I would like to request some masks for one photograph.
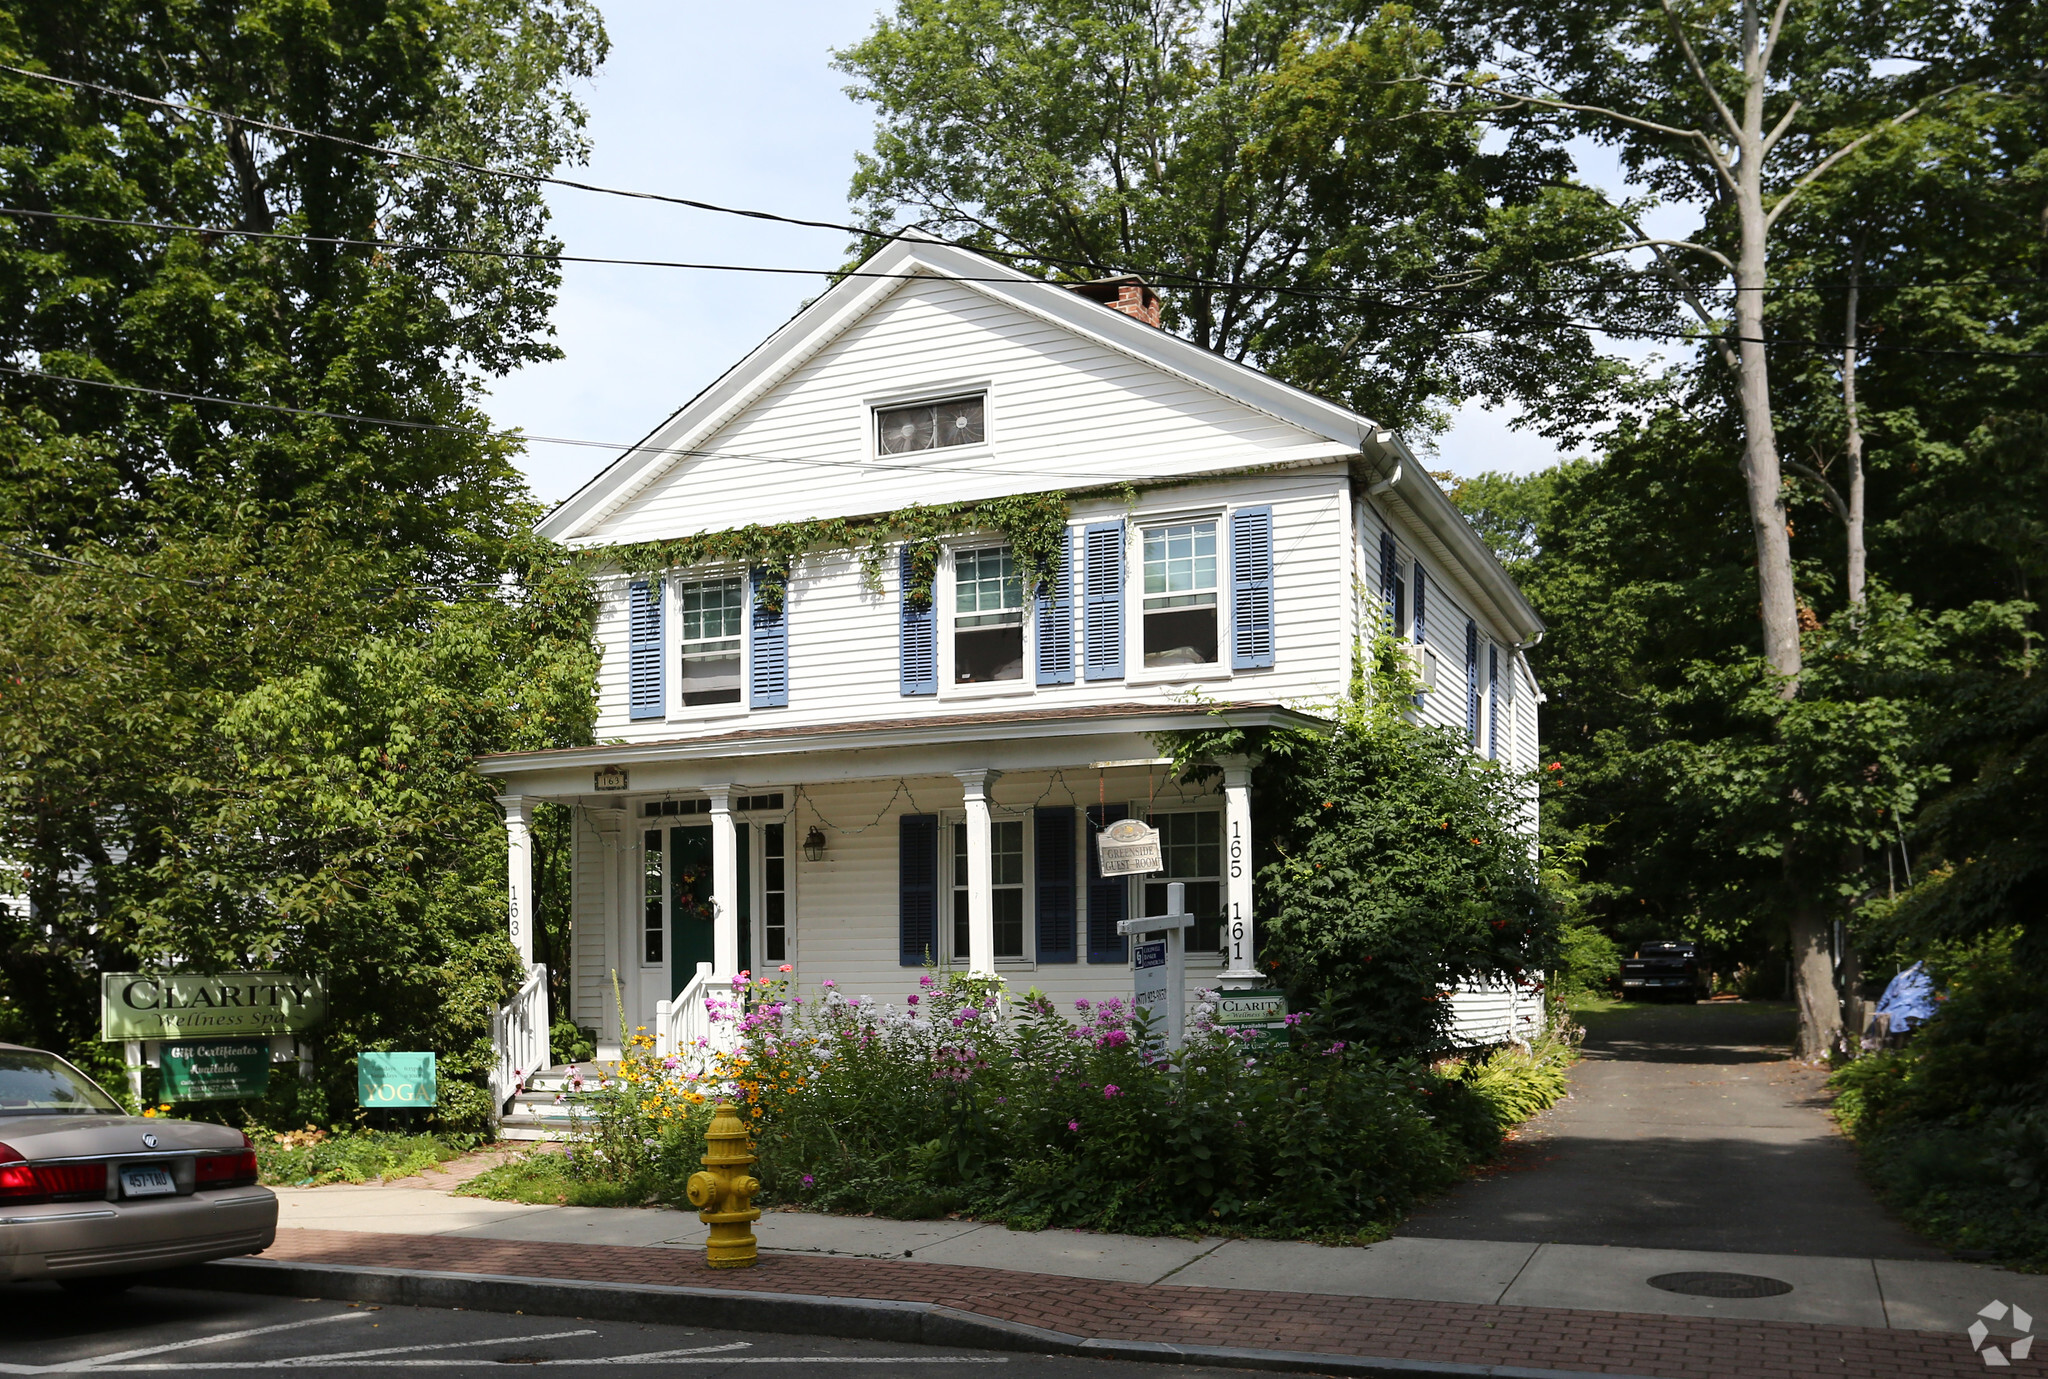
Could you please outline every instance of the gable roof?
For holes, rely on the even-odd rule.
[[[1542,623],[1464,519],[1393,434],[1360,415],[1050,282],[955,246],[917,237],[892,241],[814,301],[549,513],[536,528],[539,535],[570,544],[601,542],[596,529],[680,464],[721,453],[704,445],[751,406],[917,279],[945,280],[1302,432],[1306,446],[1290,447],[1290,462],[1321,463],[1354,456],[1378,457],[1404,507],[1441,541],[1527,641],[1541,635]],[[1012,470],[1001,487],[1008,492],[1071,487],[1070,477],[1027,478]],[[1187,476],[1244,467],[1244,461],[1219,468],[1212,459],[1197,459],[1186,466]]]

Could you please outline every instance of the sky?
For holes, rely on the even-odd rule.
[[[600,0],[613,48],[597,78],[579,93],[589,113],[592,157],[576,179],[821,220],[848,220],[846,192],[857,154],[871,143],[873,115],[845,94],[848,78],[831,67],[831,50],[857,42],[874,24],[876,0],[777,0],[773,6],[710,4],[700,0]],[[522,369],[496,383],[485,403],[495,423],[527,434],[623,444],[638,440],[819,293],[823,277],[617,267],[566,264],[553,324],[562,359]],[[554,228],[570,254],[819,268],[843,263],[851,236],[553,187]],[[1556,447],[1474,404],[1436,441],[1439,464],[1463,475],[1489,469],[1523,473],[1558,462]],[[524,468],[537,498],[552,503],[568,496],[612,458],[602,449],[530,443]],[[1598,184],[1618,182],[1611,161],[1589,151],[1581,171]]]

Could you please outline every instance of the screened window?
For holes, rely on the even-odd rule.
[[[766,961],[787,962],[787,915],[786,826],[781,823],[763,824],[763,859],[764,945]]]
[[[1187,950],[1192,953],[1214,953],[1221,948],[1224,891],[1222,873],[1221,814],[1213,811],[1156,814],[1149,821],[1159,830],[1164,871],[1145,879],[1144,915],[1162,915],[1168,912],[1168,883],[1178,881],[1186,885],[1185,904],[1197,921],[1187,932]]]
[[[1217,525],[1213,520],[1144,529],[1143,538],[1144,585],[1143,589],[1144,663],[1148,668],[1212,664],[1218,659]]]
[[[664,961],[664,942],[666,930],[663,883],[664,869],[664,830],[651,829],[644,832],[644,898],[642,950],[642,962],[657,966]]]
[[[984,396],[977,395],[940,402],[876,409],[877,449],[881,455],[894,455],[981,444],[986,438]]]
[[[955,683],[979,683],[1022,679],[1023,649],[1023,589],[1010,547],[1005,546],[962,551],[955,556],[954,664]]]
[[[991,870],[994,958],[1024,958],[1024,822],[996,820],[991,823]],[[966,823],[953,824],[953,953],[956,961],[964,962],[970,957],[969,901]]]
[[[741,699],[740,640],[744,632],[745,580],[735,576],[681,584],[678,589],[681,701],[684,706],[736,703]]]

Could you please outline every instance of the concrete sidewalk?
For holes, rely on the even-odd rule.
[[[1366,1247],[1331,1247],[1276,1241],[1129,1237],[1078,1231],[1013,1232],[998,1224],[958,1220],[908,1222],[769,1211],[756,1229],[764,1251],[792,1259],[891,1261],[1133,1285],[1150,1290],[1193,1289],[1635,1314],[1639,1316],[1719,1318],[1963,1335],[1984,1305],[1997,1300],[2048,1318],[2048,1279],[1978,1265],[1934,1261],[1748,1254],[1405,1237]],[[606,1245],[646,1251],[699,1252],[706,1232],[693,1214],[659,1209],[603,1209],[502,1203],[392,1186],[279,1189],[284,1231],[340,1232],[543,1245]],[[1715,1299],[1651,1287],[1649,1278],[1692,1271],[1757,1275],[1792,1285],[1782,1296]]]

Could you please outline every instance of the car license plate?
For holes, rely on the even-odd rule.
[[[123,1197],[142,1197],[160,1195],[170,1195],[176,1193],[176,1184],[167,1168],[157,1165],[125,1166],[119,1171]]]

